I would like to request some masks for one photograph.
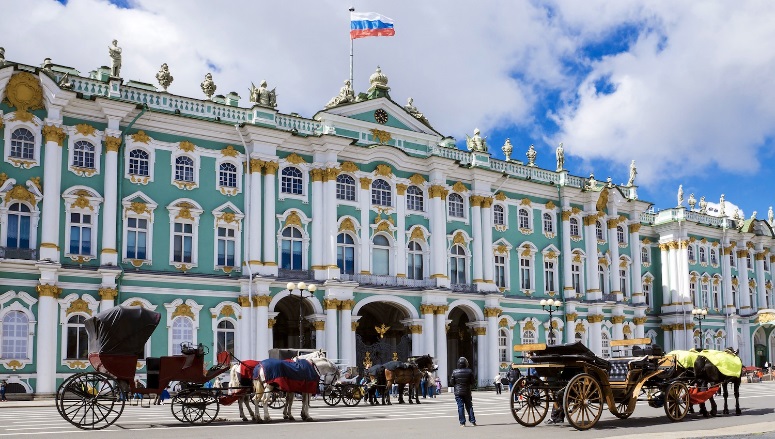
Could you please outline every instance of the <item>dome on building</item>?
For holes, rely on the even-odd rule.
[[[388,81],[388,77],[382,73],[381,68],[378,66],[375,72],[370,76],[369,80],[371,87],[378,86],[387,87]]]

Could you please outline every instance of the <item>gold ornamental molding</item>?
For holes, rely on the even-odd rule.
[[[151,139],[144,131],[140,130],[139,131],[131,135],[130,136],[130,137],[134,142],[139,143],[147,144],[149,143]],[[181,148],[182,150],[182,145]]]
[[[485,336],[486,334],[486,327],[476,327],[472,329],[474,330],[473,331],[476,336]]]
[[[579,315],[575,312],[573,312],[565,314],[566,322],[572,322],[576,320],[578,316]]]
[[[775,321],[775,313],[760,313],[757,317],[756,321],[754,321],[758,324],[760,324],[769,323]]]
[[[464,184],[460,181],[457,181],[452,187],[452,189],[456,192],[467,192],[468,190]]]
[[[227,316],[236,317],[236,313],[231,305],[224,305],[221,309],[220,315],[223,316]]]
[[[346,161],[341,164],[340,167],[342,171],[347,172],[353,173],[358,171],[359,168],[358,168],[356,164],[351,161]]]
[[[616,315],[618,316],[612,316],[611,318],[611,322],[614,324],[620,324],[624,323],[625,319],[625,316],[621,315]]]
[[[44,284],[40,284],[36,286],[36,290],[38,293],[39,297],[51,297],[55,299],[58,298],[62,291],[62,288],[60,288],[55,285]]]
[[[117,296],[118,292],[117,288],[106,287],[102,287],[98,289],[99,296],[100,296],[102,300],[114,300]]]
[[[485,307],[484,309],[484,313],[485,317],[499,317],[502,313],[502,309],[494,307],[490,308],[491,307]]]
[[[17,200],[26,202],[34,206],[38,203],[34,195],[25,187],[21,185],[15,185],[11,190],[7,192],[4,199],[7,205],[10,200]]]
[[[76,125],[75,126],[75,132],[84,136],[94,136],[96,132],[96,128],[90,125],[86,124],[78,124]]]
[[[598,315],[588,315],[586,320],[590,323],[601,323],[604,319],[604,315],[600,314],[596,314]]]
[[[285,226],[295,226],[302,227],[302,224],[301,219],[299,215],[296,211],[293,211],[286,217],[285,222]]]
[[[89,307],[88,303],[84,299],[79,298],[71,302],[70,306],[66,309],[66,315],[79,312],[85,313],[92,316],[92,311]]]
[[[28,72],[21,72],[12,76],[6,87],[6,98],[11,105],[16,108],[15,120],[29,122],[33,120],[33,117],[29,110],[44,109],[43,93],[40,81],[32,74]]]
[[[536,330],[535,325],[532,320],[528,320],[530,321],[525,322],[523,329],[527,331],[527,330],[534,331]]]
[[[189,305],[184,303],[177,306],[171,316],[171,320],[179,316],[184,316],[192,318],[190,319],[195,319],[194,313]]]
[[[303,157],[295,153],[292,153],[285,157],[286,161],[292,164],[297,165],[301,164],[306,162]]]
[[[79,360],[69,360],[71,361],[66,361],[66,366],[72,370],[75,369],[81,369],[81,370],[85,369],[89,366],[86,362]]]
[[[453,244],[459,244],[465,246],[466,242],[466,241],[465,237],[461,231],[459,231],[454,235],[452,240]]]
[[[63,128],[52,125],[45,125],[42,131],[44,138],[47,142],[53,142],[62,147],[66,134]]]
[[[15,359],[12,359],[6,363],[2,363],[5,368],[9,370],[17,371],[17,370],[22,368],[25,366],[21,362]]]
[[[445,315],[449,308],[449,306],[447,305],[437,305],[434,310],[434,314],[439,315]]]
[[[183,151],[189,153],[194,152],[194,151],[196,147],[192,142],[188,141],[183,141],[179,142],[178,148]]]
[[[426,181],[422,175],[416,173],[409,177],[409,179],[414,185],[418,185],[419,186],[423,185]]]
[[[501,318],[498,323],[498,326],[502,328],[507,328],[508,326],[508,320],[505,318]]]
[[[434,314],[435,309],[436,307],[435,305],[427,304],[421,304],[420,307],[420,313],[423,314]]]
[[[582,333],[583,333],[587,330],[586,329],[583,324],[583,323],[580,322],[575,325],[575,332]]]
[[[220,151],[222,155],[222,156],[229,157],[236,157],[239,155],[239,151],[238,151],[231,145],[227,145],[227,147],[226,147]]]
[[[377,129],[371,129],[370,131],[372,135],[379,143],[383,145],[388,143],[388,142],[392,140],[392,136],[389,132]]]
[[[8,179],[8,175],[5,173],[0,173],[0,188]],[[2,120],[1,118],[0,120]]]
[[[105,139],[105,143],[106,151],[109,152],[118,152],[120,148],[121,143],[121,139],[118,137],[111,136],[107,136]]]
[[[345,231],[349,231],[353,233],[356,233],[356,229],[353,220],[350,218],[345,218],[340,223],[338,231],[340,232]]]
[[[375,175],[384,177],[388,178],[392,177],[393,173],[392,172],[392,168],[389,166],[384,164],[381,164],[377,165],[374,171]]]
[[[410,240],[413,240],[426,241],[426,237],[421,227],[414,227],[412,230],[410,237]]]
[[[508,197],[503,192],[499,192],[495,195],[495,199],[499,201],[504,201],[508,199]]]

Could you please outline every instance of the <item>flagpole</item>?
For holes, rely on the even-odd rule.
[[[354,89],[353,76],[354,53],[353,50],[353,39],[351,35],[350,40],[350,70],[349,75],[350,87]],[[349,10],[351,13],[355,11],[355,7],[350,7]]]

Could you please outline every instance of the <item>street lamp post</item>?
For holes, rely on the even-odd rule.
[[[314,284],[307,285],[306,283],[302,282],[295,284],[292,282],[290,282],[286,285],[288,290],[292,295],[294,290],[298,289],[300,301],[299,302],[299,349],[303,348],[304,339],[303,328],[303,308],[304,292],[309,291],[311,295],[308,297],[312,297],[317,288]]]
[[[554,340],[554,334],[552,326],[552,313],[558,311],[562,305],[562,302],[558,300],[548,299],[549,300],[543,299],[539,302],[543,310],[549,312],[549,328],[550,340]]]
[[[703,350],[704,348],[704,339],[702,329],[702,321],[706,318],[708,313],[707,309],[696,308],[692,310],[693,319],[697,319],[699,326],[700,337],[699,335],[700,343],[700,349]]]

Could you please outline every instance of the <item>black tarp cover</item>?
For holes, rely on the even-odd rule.
[[[139,307],[116,306],[101,312],[85,321],[85,326],[89,339],[89,353],[134,355],[140,358],[144,357],[144,346],[160,322],[161,314]]]
[[[576,343],[563,344],[546,346],[545,350],[535,352],[531,358],[534,363],[545,363],[562,362],[563,360],[586,361],[606,370],[610,370],[610,363],[606,360],[596,356],[594,353],[581,342],[574,342]]]

